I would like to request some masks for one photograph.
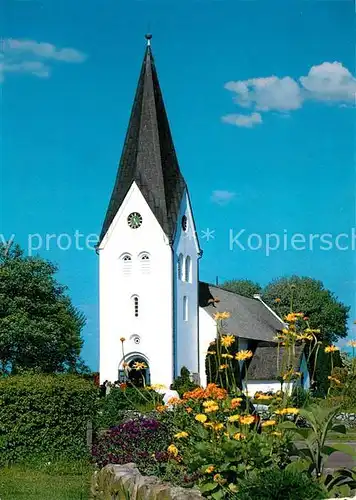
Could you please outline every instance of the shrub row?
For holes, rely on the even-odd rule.
[[[0,464],[25,461],[43,454],[49,461],[52,457],[79,458],[87,455],[87,422],[93,420],[97,411],[98,391],[94,384],[78,376],[70,375],[20,375],[0,379]]]

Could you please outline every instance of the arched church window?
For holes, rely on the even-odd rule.
[[[189,297],[185,296],[183,298],[183,319],[184,321],[188,321],[188,298]]]
[[[191,282],[191,274],[192,274],[191,270],[192,264],[190,256],[187,256],[185,260],[185,281],[187,282]]]
[[[184,265],[184,261],[183,256],[181,253],[178,258],[177,265],[177,269],[178,279],[183,280],[184,276],[183,269]]]
[[[144,274],[149,274],[150,272],[150,256],[147,252],[140,254],[139,258],[141,271]]]
[[[126,253],[121,256],[121,262],[123,274],[126,275],[126,276],[131,274],[132,264],[132,258],[130,254]]]
[[[139,316],[139,297],[136,295],[132,297],[133,305],[134,316],[137,317]]]

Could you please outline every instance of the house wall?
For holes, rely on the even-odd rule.
[[[173,302],[172,251],[167,238],[136,184],[134,182],[112,223],[99,248],[100,288],[100,382],[118,380],[118,371],[122,366],[123,358],[120,337],[126,337],[124,345],[125,353],[128,358],[141,355],[149,363],[151,383],[160,383],[169,386],[173,377]],[[126,220],[131,212],[139,212],[143,219],[141,227],[132,230]],[[140,259],[141,252],[149,253],[149,272],[143,270]],[[126,253],[131,255],[131,272],[124,271],[122,257]],[[134,294],[139,298],[139,316],[135,318],[133,299]]]
[[[252,381],[248,381],[248,392],[249,396],[253,397],[256,392],[274,392],[274,393],[280,390],[281,388],[280,382],[273,380],[256,380]]]
[[[214,341],[216,337],[216,322],[208,313],[204,308],[199,307],[199,367],[200,383],[204,388],[207,384],[207,378],[206,374],[205,363],[207,352],[210,342]]]
[[[192,212],[187,192],[183,197],[180,209],[173,248],[173,257],[174,261],[173,270],[174,296],[174,339],[175,367],[174,365],[175,376],[179,375],[182,367],[184,366],[194,373],[198,373],[198,298],[198,269],[199,249]],[[187,231],[183,230],[181,222],[184,215],[187,217]],[[186,281],[187,259],[190,258],[189,271],[190,279]],[[185,302],[186,300],[186,306],[187,318],[184,317],[184,312]],[[181,257],[181,265],[178,264]]]

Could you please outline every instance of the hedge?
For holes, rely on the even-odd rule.
[[[91,383],[78,376],[72,375],[18,375],[0,379],[0,464],[26,461],[43,455],[48,460],[60,457],[67,458],[76,458],[83,457],[88,453],[86,437],[88,421],[92,421],[97,410],[98,394],[97,388]]]

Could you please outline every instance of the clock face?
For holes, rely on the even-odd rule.
[[[142,216],[137,212],[132,212],[128,217],[127,221],[130,228],[135,229],[140,227],[142,223]]]

